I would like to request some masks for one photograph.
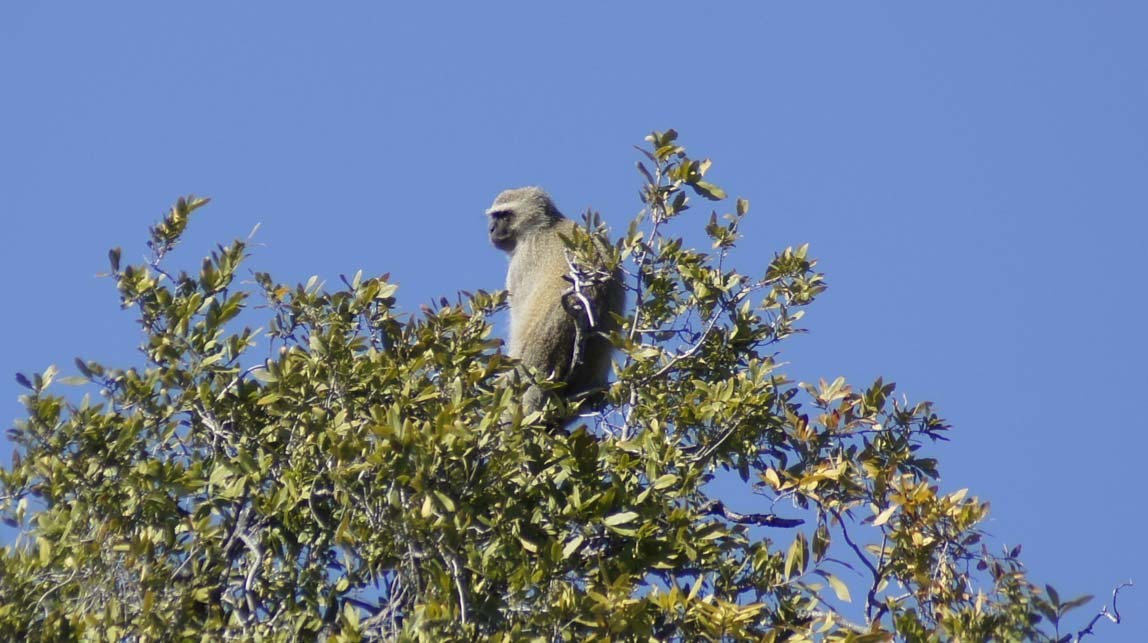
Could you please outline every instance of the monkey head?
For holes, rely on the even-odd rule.
[[[497,196],[493,204],[486,212],[490,219],[489,224],[490,239],[495,247],[511,254],[520,239],[552,226],[564,218],[545,191],[537,187],[524,187],[505,190]]]

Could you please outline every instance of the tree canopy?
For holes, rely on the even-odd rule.
[[[515,377],[490,321],[506,307],[506,292],[461,293],[415,312],[403,312],[388,276],[344,278],[340,287],[279,284],[270,274],[248,272],[245,241],[218,246],[196,271],[176,270],[164,261],[205,199],[184,197],[150,231],[148,262],[123,266],[118,248],[108,257],[122,306],[135,312],[143,334],[141,365],[114,367],[77,358],[75,376],[17,375],[28,414],[8,434],[17,447],[11,466],[0,471],[0,510],[21,535],[0,557],[0,634],[31,639],[200,640],[505,640],[1022,641],[1072,640],[1089,634],[1101,615],[1068,628],[1062,617],[1092,597],[1067,599],[1029,582],[1017,549],[997,551],[981,528],[988,506],[965,490],[941,490],[937,461],[926,448],[951,430],[929,402],[910,402],[883,379],[855,388],[842,379],[798,384],[786,376],[778,351],[826,285],[805,245],[777,251],[760,274],[745,275],[728,264],[750,206],[707,180],[710,161],[690,158],[672,130],[649,135],[640,162],[642,211],[616,237],[610,261],[626,273],[630,304],[621,331],[614,333],[616,376],[603,409],[587,410],[553,395],[544,411],[524,416],[518,401],[529,382]],[[702,251],[686,247],[680,230],[701,226],[712,247]],[[599,231],[592,214],[570,248],[577,255]],[[697,201],[733,210],[703,214]]]

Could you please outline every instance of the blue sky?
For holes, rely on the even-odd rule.
[[[931,399],[956,426],[952,442],[936,446],[946,489],[968,488],[994,505],[989,530],[1008,545],[1020,543],[1033,578],[1072,594],[1107,595],[1113,585],[1133,577],[1140,586],[1121,594],[1125,625],[1103,628],[1097,641],[1148,641],[1148,571],[1143,464],[1148,428],[1140,411],[1148,386],[1144,257],[1148,248],[1148,6],[1140,2],[1008,2],[918,3],[403,3],[4,3],[0,8],[0,254],[7,291],[0,327],[9,347],[0,352],[0,418],[20,416],[14,373],[70,366],[75,355],[116,364],[134,363],[138,335],[103,272],[108,247],[123,246],[125,262],[143,257],[146,230],[178,195],[211,195],[174,260],[192,268],[215,245],[259,228],[252,267],[288,281],[390,272],[406,310],[454,291],[501,288],[506,262],[485,240],[481,214],[498,190],[518,185],[543,184],[570,216],[593,206],[619,229],[638,209],[634,146],[651,129],[677,128],[692,154],[713,157],[712,180],[753,203],[737,265],[758,274],[776,249],[809,241],[831,288],[806,316],[809,333],[784,349],[793,375],[803,379],[846,377],[859,386],[882,374],[913,399]]]

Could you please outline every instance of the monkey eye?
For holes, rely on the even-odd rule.
[[[512,213],[510,210],[497,210],[489,213],[492,218],[497,219],[502,219],[509,218]]]

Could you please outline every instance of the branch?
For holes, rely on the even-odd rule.
[[[675,365],[680,361],[691,356],[699,350],[704,342],[709,336],[716,324],[725,313],[728,312],[726,308],[722,307],[712,315],[705,328],[695,343],[687,349],[677,353],[658,371],[642,379],[640,383],[646,383],[655,379],[659,378],[672,370]]]
[[[866,597],[867,605],[866,609],[867,619],[871,622],[879,618],[885,613],[885,607],[877,599],[877,592],[884,575],[868,558],[862,550],[851,538],[845,523],[839,511],[831,510],[832,514],[837,520],[845,540],[848,545],[862,562],[871,572],[873,580]],[[875,606],[878,610],[876,619],[872,613]],[[883,560],[878,563],[884,566]]]
[[[851,621],[842,616],[837,610],[828,605],[818,596],[814,595],[820,603],[827,606],[827,610],[810,610],[805,614],[812,618],[823,618],[827,617],[833,620],[834,623],[843,627],[849,630],[855,634],[861,635],[870,632],[868,627]]]
[[[781,518],[774,514],[741,514],[728,509],[721,500],[713,500],[701,506],[700,511],[705,514],[719,516],[738,524],[748,524],[767,527],[792,528],[804,524],[804,519]]]
[[[448,552],[450,555],[445,557],[450,568],[457,592],[459,603],[461,625],[466,626],[468,622],[468,607],[462,574],[458,562],[457,558],[452,552]]]
[[[258,364],[248,368],[240,373],[217,394],[216,399],[217,401],[222,400],[225,395],[245,377],[259,370],[266,370],[265,364]]]
[[[573,288],[566,294],[575,294],[583,304],[584,311],[588,321],[588,326],[592,328],[596,326],[593,309],[588,299],[583,292],[583,282],[585,277],[589,277],[592,284],[600,281],[594,274],[586,272],[576,262],[570,251],[565,252],[565,258],[569,268],[569,272],[565,279],[571,282]]]
[[[1130,580],[1114,588],[1112,595],[1112,612],[1109,614],[1107,605],[1103,606],[1086,627],[1078,632],[1075,639],[1078,643],[1085,636],[1094,634],[1093,627],[1102,617],[1106,618],[1116,624],[1120,624],[1122,618],[1118,610],[1117,603],[1119,592],[1124,588],[1134,586],[1133,582]]]
[[[248,607],[250,613],[247,617],[252,618],[257,615],[257,599],[254,594],[255,577],[257,573],[262,565],[264,556],[261,548],[258,542],[248,533],[245,531],[238,534],[239,539],[245,544],[254,556],[254,558],[247,572],[243,586],[244,594]]]
[[[597,327],[594,307],[585,291],[608,280],[610,276],[601,271],[588,271],[579,266],[571,251],[566,250],[565,257],[570,272],[562,278],[571,283],[571,287],[563,293],[561,300],[563,307],[575,322],[575,341],[573,342],[571,359],[569,368],[572,372],[583,360],[587,338],[587,333]],[[577,298],[577,305],[572,301],[572,297]]]
[[[724,430],[722,434],[714,441],[698,452],[694,453],[689,457],[689,461],[693,463],[697,463],[709,458],[734,432],[737,427],[736,423]],[[694,447],[687,447],[682,449],[683,452],[688,454],[697,449]]]
[[[711,316],[697,340],[687,349],[679,351],[658,371],[642,379],[640,383],[645,383],[661,377],[672,370],[679,361],[692,356],[698,351],[712,332],[714,328],[721,318],[737,308],[740,303],[767,281],[763,281],[757,284],[744,288],[727,299],[723,298],[717,309]],[[631,334],[636,330],[636,325]]]

